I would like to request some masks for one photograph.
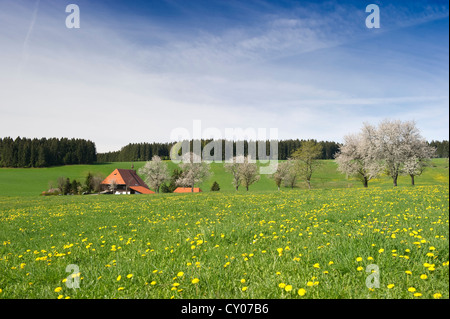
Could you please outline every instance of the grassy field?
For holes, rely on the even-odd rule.
[[[56,187],[56,180],[61,176],[67,177],[83,182],[89,172],[100,174],[105,177],[111,173],[115,168],[122,168],[129,169],[133,164],[136,171],[146,163],[144,162],[120,162],[118,163],[107,163],[91,165],[73,165],[57,167],[43,168],[29,168],[25,169],[17,168],[0,168],[0,195],[23,196],[32,196],[41,194],[42,191],[47,190],[51,181]],[[331,160],[324,160],[312,178],[312,184],[313,188],[331,188],[362,187],[361,181],[348,179],[337,171],[335,162]],[[448,163],[446,159],[433,159],[433,166],[426,169],[422,176],[415,177],[418,185],[448,184],[449,175],[448,172]],[[207,181],[199,185],[204,192],[209,192],[212,184],[215,180],[218,182],[222,191],[234,191],[231,181],[232,179],[231,175],[224,170],[223,164],[215,163],[211,164],[212,175]],[[277,190],[276,186],[273,180],[266,175],[261,175],[260,181],[250,186],[250,191]],[[392,187],[392,180],[388,177],[384,176],[369,182],[369,186]],[[401,176],[399,179],[399,185],[406,185],[410,184],[410,180],[409,176]],[[170,171],[177,167],[174,163],[168,161]],[[303,189],[307,187],[305,183],[299,182],[297,188]],[[245,188],[241,187],[240,191],[245,193]]]
[[[347,180],[333,169],[334,162],[325,161],[313,182],[314,189],[308,190],[301,186],[293,190],[287,189],[277,191],[274,182],[264,177],[248,191],[233,192],[230,181],[219,165],[211,166],[215,174],[205,185],[217,180],[224,191],[193,194],[163,194],[128,196],[37,196],[49,180],[62,175],[80,179],[89,171],[108,173],[117,167],[130,168],[130,163],[117,163],[89,166],[76,166],[22,170],[3,169],[0,174],[2,195],[0,199],[0,298],[266,298],[412,298],[449,298],[449,187],[447,161],[436,159],[433,166],[419,177],[415,187],[410,186],[408,177],[401,178],[395,189],[387,176],[372,182],[367,190],[359,182]],[[69,288],[66,284],[79,280],[79,289]],[[370,286],[377,282],[368,280],[378,277],[380,286]],[[371,273],[370,269],[378,269],[378,273]],[[143,163],[134,163],[137,168]]]
[[[449,297],[448,186],[415,186],[417,187],[332,189],[237,193],[170,194],[151,196],[102,196],[0,197],[0,298],[420,298]],[[369,289],[366,284],[368,265],[377,265],[381,286]],[[80,277],[80,289],[71,289],[66,286],[67,277],[72,275]],[[66,266],[76,264],[79,272],[66,272]]]

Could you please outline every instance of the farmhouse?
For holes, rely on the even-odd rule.
[[[190,193],[192,192],[192,188],[190,187],[179,187],[174,190],[174,193]],[[196,193],[201,192],[203,191],[199,188],[194,188],[193,192]]]
[[[150,190],[143,180],[139,177],[135,170],[131,169],[115,169],[102,183],[102,189],[106,192],[117,194],[154,194],[153,190]]]

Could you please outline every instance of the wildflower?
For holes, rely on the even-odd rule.
[[[413,287],[409,287],[408,290],[410,292],[414,292],[417,290]]]
[[[286,285],[284,289],[285,289],[286,292],[288,292],[292,290],[292,285]]]
[[[193,283],[191,284],[196,284],[200,281],[199,280],[198,278],[194,278],[191,282]]]
[[[423,274],[419,277],[424,280],[428,278],[426,274]]]
[[[442,296],[443,295],[439,293],[435,293],[434,295],[433,293],[433,298],[436,299],[440,299]]]
[[[179,272],[177,275],[177,277],[182,277],[184,274],[184,272]]]
[[[58,287],[53,290],[56,292],[60,292],[62,289],[62,287]]]
[[[357,257],[356,260],[357,262],[361,262],[362,261],[362,257]]]
[[[133,276],[133,274],[128,274],[127,277],[129,279],[131,279]]]
[[[335,263],[333,261],[329,261],[328,265],[331,265]]]
[[[380,254],[384,252],[384,249],[382,248],[377,251],[380,253]]]
[[[247,281],[245,279],[241,279],[240,281],[241,283],[245,283]]]
[[[61,299],[63,298],[63,295],[60,295],[56,298]]]
[[[118,291],[124,290],[125,288],[124,287],[120,287],[119,286]]]
[[[121,280],[121,275],[119,275],[116,280],[119,281]]]
[[[412,272],[408,270],[404,272],[407,273],[405,274],[412,275]]]
[[[391,289],[396,285],[392,284],[388,284],[387,287],[389,289]]]
[[[285,288],[286,284],[282,283],[281,283],[277,286],[280,286],[278,287],[282,289]]]
[[[243,287],[242,290],[244,292],[249,288],[247,287]]]
[[[311,287],[315,284],[313,282],[309,281],[308,280],[307,285],[309,287]]]
[[[319,269],[317,268],[321,268],[320,267],[319,263],[317,263],[313,265],[313,267]]]
[[[300,288],[298,291],[298,293],[300,296],[304,296],[306,294],[306,290],[304,288]]]
[[[362,271],[364,268],[360,266],[358,268],[357,266],[357,271]]]
[[[149,284],[154,285],[156,284],[156,281],[153,281]]]
[[[414,293],[414,297],[420,297],[423,295],[421,293],[417,292],[418,293]]]

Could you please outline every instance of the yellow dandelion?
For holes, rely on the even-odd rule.
[[[200,281],[199,280],[198,278],[194,278],[191,282],[193,283],[191,284],[196,284]]]
[[[285,288],[286,284],[285,283],[281,283],[277,286],[280,286],[278,287],[282,289]]]
[[[408,270],[407,270],[404,272],[408,275],[412,275],[412,272]]]
[[[362,261],[362,257],[357,257],[356,260],[357,262],[361,262]]]
[[[286,285],[284,289],[285,289],[286,292],[290,292],[292,289],[293,288],[292,285]]]
[[[127,277],[129,279],[131,279],[133,276],[133,274],[128,274]]]
[[[394,288],[395,285],[393,284],[389,284],[388,283],[387,288],[390,289]]]
[[[306,294],[306,290],[304,288],[300,288],[298,291],[298,293],[300,296],[304,296]]]
[[[358,266],[360,267],[357,267],[357,271],[362,271],[364,268],[362,266]]]
[[[241,279],[240,281],[241,283],[245,283],[247,281],[245,279]]]
[[[153,281],[149,284],[151,285],[155,285],[156,283],[156,281]]]
[[[421,293],[417,292],[415,294],[414,292],[414,297],[420,297],[423,295]]]
[[[249,288],[247,287],[243,287],[242,290],[244,292]]]
[[[58,287],[53,290],[56,292],[60,292],[62,289],[62,287]]]
[[[435,293],[434,295],[433,293],[433,298],[436,299],[440,299],[442,296],[443,295],[439,293]]]
[[[428,278],[426,274],[422,274],[420,277],[420,279],[424,280]]]
[[[417,290],[413,287],[409,287],[408,290],[410,292],[414,292]]]
[[[119,286],[118,291],[121,291],[125,289],[124,287],[120,287]]]
[[[320,267],[319,263],[317,263],[313,265],[313,267],[319,269],[317,268],[321,268]]]
[[[116,279],[116,281],[120,281],[121,279],[121,275],[119,275]]]
[[[177,275],[177,277],[182,277],[184,274],[184,272],[179,272]]]

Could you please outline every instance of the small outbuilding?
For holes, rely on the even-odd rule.
[[[189,193],[193,192],[196,193],[201,192],[203,191],[199,188],[195,188],[194,186],[193,191],[191,187],[179,187],[174,190],[174,193]]]

